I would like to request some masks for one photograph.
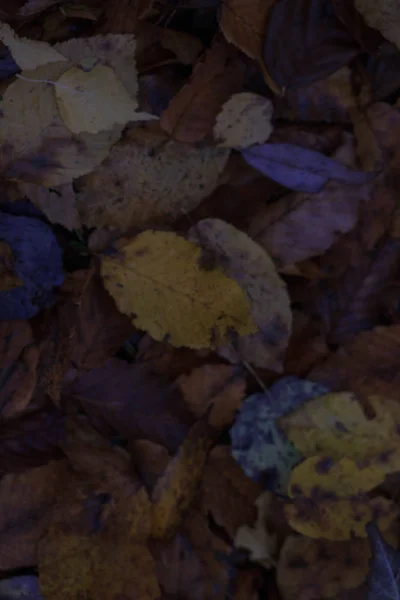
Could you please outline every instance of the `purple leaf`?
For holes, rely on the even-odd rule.
[[[316,151],[286,143],[278,144],[269,143],[242,150],[242,155],[247,163],[268,177],[292,190],[307,192],[319,192],[330,179],[353,185],[359,185],[373,179],[374,174],[360,171],[354,171],[348,168],[341,163]]]
[[[377,527],[374,523],[370,523],[367,527],[368,536],[370,540],[373,557],[371,569],[368,578],[368,585],[369,591],[368,596],[368,600],[400,600],[400,552],[395,550],[383,539]]]

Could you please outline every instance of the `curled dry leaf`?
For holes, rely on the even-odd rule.
[[[4,23],[0,23],[0,39],[9,49],[17,65],[23,70],[33,70],[40,66],[52,63],[66,61],[65,57],[54,48],[47,43],[24,38],[19,38],[8,24]]]
[[[185,405],[196,418],[200,418],[211,407],[209,414],[209,424],[216,429],[224,429],[232,424],[237,410],[239,409],[245,394],[246,382],[241,372],[234,367],[223,365],[205,365],[191,371],[188,375],[183,374],[176,380],[176,384],[182,393]]]
[[[222,39],[217,37],[210,48],[196,64],[192,76],[171,101],[168,107],[161,115],[160,124],[163,130],[178,141],[189,144],[193,144],[212,136],[213,127],[217,116],[223,104],[229,99],[231,95],[241,90],[244,82],[244,67],[238,58],[238,53]]]
[[[126,231],[131,227],[145,227],[160,221],[172,220],[196,207],[200,201],[214,190],[218,183],[218,179],[228,159],[229,150],[208,147],[200,148],[189,148],[176,142],[168,140],[166,136],[139,128],[131,131],[125,139],[113,147],[106,161],[94,172],[84,179],[84,190],[77,196],[77,207],[83,223],[91,227],[107,227]]]
[[[245,525],[250,526],[255,522],[257,514],[255,503],[262,490],[261,486],[247,477],[231,455],[228,446],[217,446],[212,451],[209,456],[205,467],[201,490],[200,504],[203,511],[212,515],[216,523],[226,531],[233,541],[239,528]]]
[[[133,322],[137,327],[148,331],[155,339],[160,340],[167,336],[170,343],[176,346],[186,346],[199,349],[216,346],[229,340],[229,330],[234,330],[238,336],[252,333],[257,330],[250,312],[250,303],[242,290],[236,282],[226,276],[219,270],[204,270],[201,266],[201,248],[170,232],[147,230],[121,247],[118,255],[102,258],[102,275],[106,288],[114,298],[121,312],[134,316]],[[140,296],[136,293],[140,289]]]
[[[369,570],[370,549],[367,540],[353,540],[345,542],[334,542],[326,540],[315,540],[302,536],[289,535],[286,539],[281,550],[277,570],[277,583],[284,600],[313,600],[336,597],[342,590],[352,590],[360,585],[365,579]]]
[[[264,142],[268,139],[272,132],[272,126],[271,121],[273,110],[272,102],[268,99],[262,96],[248,92],[234,94],[222,107],[221,112],[217,115],[216,122],[214,126],[213,134],[219,146],[233,148],[246,148],[252,145]]]
[[[193,425],[188,435],[181,446],[178,453],[169,463],[164,474],[159,478],[152,493],[152,536],[156,539],[163,539],[170,536],[178,528],[187,510],[194,499],[202,478],[204,468],[213,438],[213,432],[207,423],[205,417]]]
[[[400,22],[400,11],[398,3],[394,0],[386,0],[376,3],[372,0],[355,0],[355,7],[363,17],[368,25],[373,28],[378,30],[385,38],[400,48],[400,36],[399,32]]]
[[[231,345],[218,348],[218,353],[233,362],[247,361],[258,367],[279,371],[291,331],[291,310],[285,284],[277,273],[274,265],[268,254],[248,236],[227,223],[218,219],[205,219],[192,228],[189,233],[189,238],[200,244],[203,249],[204,260],[208,257],[243,289],[250,303],[252,317],[259,331],[237,339],[234,333],[231,337]]]

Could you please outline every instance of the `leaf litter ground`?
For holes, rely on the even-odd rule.
[[[195,0],[173,5],[163,0],[73,0],[7,0],[1,4],[0,53],[0,597],[45,600],[241,600],[394,599],[400,597],[400,393],[400,214],[399,210],[400,8],[395,1],[343,0]]]

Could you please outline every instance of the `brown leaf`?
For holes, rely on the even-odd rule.
[[[97,427],[107,425],[124,437],[132,439],[147,439],[164,446],[170,451],[175,452],[184,438],[193,419],[188,410],[183,407],[176,387],[165,385],[162,379],[155,376],[146,364],[130,365],[124,361],[114,358],[108,361],[102,368],[94,369],[82,375],[63,389],[63,405],[67,406],[73,400],[83,408]]]
[[[187,437],[181,446],[177,455],[170,461],[164,474],[158,480],[152,494],[152,538],[163,539],[172,535],[180,524],[187,510],[193,501],[202,478],[204,468],[212,441],[212,429],[207,425],[207,416],[193,425]]]
[[[31,327],[27,321],[2,321],[0,325],[0,368],[1,372],[0,387],[0,413],[3,418],[12,418],[23,412],[31,400],[37,381],[37,366],[39,358],[39,352],[34,343]]]
[[[206,517],[193,507],[188,513],[178,533],[171,540],[151,543],[151,551],[155,559],[157,576],[159,583],[169,598],[189,598],[193,600],[219,600],[225,597],[228,592],[232,568],[228,562],[231,549],[229,545],[214,534],[209,530]]]
[[[45,530],[51,507],[55,500],[60,483],[65,476],[65,462],[55,461],[46,465],[17,474],[7,474],[0,480],[0,502],[1,506],[0,529],[0,570],[4,571],[24,567],[35,566],[37,562],[37,545]]]
[[[330,75],[346,64],[360,52],[359,46],[352,38],[345,27],[336,16],[330,3],[326,0],[282,0],[274,4],[269,14],[265,33],[264,56],[266,66],[271,76],[278,85],[284,88],[290,88],[304,86],[312,82]],[[291,39],[291,45],[287,44],[287,39]]]
[[[365,579],[369,568],[370,550],[368,540],[355,540],[343,542],[333,542],[326,540],[315,540],[301,536],[290,535],[286,539],[281,551],[277,569],[277,580],[279,588],[284,600],[315,600],[335,596],[342,591],[359,587]]]
[[[233,600],[258,600],[260,592],[260,588],[263,582],[263,574],[262,570],[255,567],[252,567],[247,569],[238,571],[235,583],[235,589],[233,597]],[[272,600],[272,596],[268,595],[269,600]]]
[[[358,335],[350,342],[328,357],[326,361],[312,370],[309,376],[311,380],[323,382],[328,385],[334,390],[350,390],[363,396],[371,395],[380,395],[395,399],[400,399],[400,376],[397,366],[400,359],[400,325],[394,325],[386,327],[377,327],[371,331],[363,332]]]
[[[233,423],[236,412],[240,407],[245,395],[246,383],[241,373],[241,369],[225,365],[205,365],[194,370],[188,375],[181,375],[176,381],[177,386],[182,392],[185,404],[196,418],[200,418],[211,405],[209,420],[210,425],[217,429],[224,429]]]
[[[219,20],[220,27],[227,41],[233,44],[250,57],[254,59],[260,59],[262,55],[264,34],[268,15],[276,0],[223,0]]]
[[[132,459],[141,479],[149,492],[153,491],[158,479],[162,476],[166,469],[171,458],[165,447],[148,440],[134,440],[129,446],[130,453],[132,454]]]
[[[356,9],[354,4],[354,0],[333,0],[333,6],[338,17],[348,29],[352,36],[358,43],[364,51],[374,55],[377,52],[384,41],[385,41],[382,35],[375,29],[369,27]]]
[[[216,446],[209,455],[204,472],[200,501],[202,509],[206,514],[210,513],[217,524],[225,529],[233,541],[239,527],[243,525],[252,525],[256,519],[257,513],[255,502],[262,491],[260,485],[248,478],[230,453],[230,448],[226,446]]]
[[[18,277],[14,271],[14,258],[13,253],[9,245],[5,241],[0,241],[0,291],[5,291],[10,290],[16,287],[23,285],[23,280],[19,277]]]
[[[161,115],[160,124],[163,130],[177,141],[189,144],[193,144],[211,137],[216,118],[222,106],[230,97],[234,93],[241,91],[244,79],[244,68],[238,57],[237,51],[222,39],[217,38],[206,52],[204,57],[196,63],[193,73],[189,81],[172,100],[167,108]]]

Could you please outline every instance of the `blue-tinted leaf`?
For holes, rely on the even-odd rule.
[[[393,549],[382,537],[375,523],[370,523],[367,527],[368,536],[370,540],[373,557],[371,569],[368,578],[368,600],[400,600],[400,552]]]
[[[0,293],[0,320],[26,319],[30,318],[39,312],[42,308],[51,306],[54,302],[55,298],[54,288],[61,285],[64,279],[62,260],[62,252],[50,227],[39,220],[33,218],[0,213],[0,240],[4,240],[10,247],[13,253],[15,274],[24,281],[24,285]]]
[[[24,575],[6,579],[0,580],[0,600],[43,600],[43,597],[40,592],[38,580],[38,577],[31,575]]]
[[[303,147],[285,143],[277,144],[267,143],[262,145],[250,147],[242,151],[242,155],[247,163],[268,177],[290,189],[297,191],[310,192],[319,192],[330,179],[353,185],[358,185],[373,179],[373,174],[364,172],[351,170],[336,160],[320,153]]]
[[[251,395],[244,402],[236,420],[230,431],[232,447],[232,454],[248,476],[258,481],[263,477],[267,476],[267,487],[280,490],[285,492],[289,476],[292,469],[302,458],[298,451],[287,439],[284,433],[278,428],[275,420],[301,406],[306,401],[329,392],[329,388],[320,384],[294,377],[285,377],[274,384],[268,389],[268,394],[262,393]]]

